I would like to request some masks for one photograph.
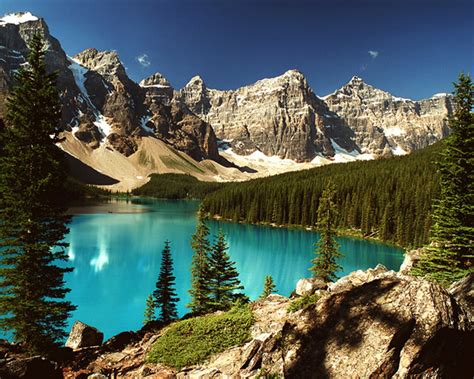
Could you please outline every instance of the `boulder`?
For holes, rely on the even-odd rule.
[[[0,378],[10,379],[36,379],[40,378],[57,379],[64,378],[57,364],[42,357],[37,356],[29,358],[12,360],[0,369]]]
[[[378,264],[374,269],[360,270],[355,271],[346,276],[341,278],[337,282],[328,284],[328,291],[335,293],[351,289],[352,288],[371,281],[385,274],[390,273],[385,266]]]
[[[379,266],[374,269],[355,272],[335,283],[333,292],[326,292],[317,303],[297,312],[287,313],[288,300],[275,294],[251,304],[256,323],[251,330],[252,340],[243,346],[231,348],[211,358],[206,364],[188,368],[178,373],[177,378],[210,377],[214,378],[237,377],[254,377],[260,375],[294,378],[347,378],[352,377],[371,378],[403,378],[408,377],[451,378],[470,378],[474,373],[474,369],[469,363],[474,347],[473,326],[466,313],[446,290],[438,285],[416,277],[402,275]]]
[[[418,248],[420,249],[410,250],[405,252],[404,260],[401,265],[399,271],[400,273],[405,275],[409,275],[411,270],[416,262],[420,259],[420,257],[423,251],[423,248]]]
[[[118,334],[112,337],[103,344],[103,348],[107,351],[116,351],[120,350],[124,348],[128,345],[138,340],[138,336],[136,332],[127,331]]]
[[[468,314],[472,323],[474,323],[474,273],[470,273],[460,280],[454,283],[449,287],[448,291],[464,309]]]
[[[295,291],[296,295],[302,296],[314,294],[317,290],[326,290],[327,288],[327,284],[323,281],[319,279],[311,278],[303,278],[298,281],[296,286],[296,290]]]
[[[283,351],[285,358],[284,374],[288,377],[393,377],[399,378],[412,377],[454,378],[473,377],[474,367],[470,363],[474,349],[473,326],[468,317],[446,290],[436,284],[414,277],[401,275],[394,272],[382,272],[373,278],[373,270],[349,274],[342,291],[341,284],[335,286],[337,290],[306,310],[307,318],[291,321],[284,330],[282,338],[286,347]],[[357,283],[365,277],[366,281]]]
[[[79,321],[76,321],[72,328],[65,346],[73,349],[74,350],[86,347],[95,346],[101,345],[103,340],[103,333],[97,329]]]

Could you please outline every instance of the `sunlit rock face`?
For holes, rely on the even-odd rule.
[[[302,73],[296,70],[291,70],[275,78],[263,79],[251,85],[232,91],[222,91],[208,88],[199,76],[194,77],[179,93],[179,97],[192,111],[211,124],[220,139],[230,140],[232,148],[237,154],[248,155],[258,150],[266,155],[292,159],[299,162],[312,160],[318,153],[327,156],[334,156],[334,149],[331,141],[331,137],[342,147],[351,152],[357,148],[351,138],[351,132],[341,121],[320,99],[315,96]]]
[[[396,97],[389,93],[373,87],[365,83],[361,78],[353,77],[346,85],[324,98],[330,109],[343,119],[344,123],[354,131],[354,140],[361,152],[379,155],[400,154],[408,153],[427,146],[439,140],[448,134],[447,117],[453,112],[452,96],[445,94],[438,94],[429,99],[418,101]]]
[[[448,132],[446,118],[452,111],[452,98],[442,93],[430,99],[417,101],[398,98],[364,83],[360,78],[355,77],[345,86],[322,99],[315,96],[303,75],[298,70],[291,70],[278,77],[260,80],[254,84],[231,91],[222,91],[208,88],[200,76],[193,77],[179,93],[179,98],[195,113],[212,125],[218,137],[230,141],[233,151],[242,155],[248,155],[258,150],[269,156],[277,156],[298,161],[310,161],[317,155],[332,157],[341,148],[350,153],[361,154],[374,158],[378,156],[401,155],[426,146],[446,136]]]

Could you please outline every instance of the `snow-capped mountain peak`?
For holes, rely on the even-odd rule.
[[[4,15],[0,20],[0,26],[3,26],[7,24],[11,24],[18,25],[22,23],[33,21],[37,21],[40,19],[32,14],[33,13],[27,12],[19,12],[17,13],[12,13]]]

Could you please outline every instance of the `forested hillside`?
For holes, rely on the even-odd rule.
[[[181,174],[152,174],[149,182],[142,186],[132,191],[132,194],[138,196],[145,196],[170,199],[193,199],[202,198],[207,194],[223,187],[226,184],[218,182],[210,182],[200,181],[193,176]]]
[[[430,215],[432,200],[439,195],[439,181],[434,162],[442,146],[442,142],[403,157],[329,165],[309,170],[290,173],[226,186],[206,196],[204,200],[205,210],[228,219],[253,223],[271,223],[283,225],[315,226],[319,199],[324,188],[330,180],[335,184],[336,190],[335,200],[338,208],[338,214],[336,224],[338,228],[359,230],[365,236],[372,236],[404,246],[419,246],[427,242],[431,223]]]

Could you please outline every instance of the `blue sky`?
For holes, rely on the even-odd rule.
[[[461,71],[472,73],[474,65],[474,2],[462,0],[342,0],[309,1],[286,0],[114,0],[0,0],[0,14],[28,10],[46,20],[53,35],[59,39],[66,52],[71,56],[91,46],[101,50],[112,49],[118,52],[131,78],[137,81],[157,71],[165,75],[175,88],[181,88],[193,75],[200,74],[210,88],[233,89],[265,77],[275,76],[293,68],[302,70],[316,94],[324,95],[343,85],[354,75],[360,76],[368,83],[399,96],[417,99],[428,97],[437,92],[451,92],[453,82]]]

